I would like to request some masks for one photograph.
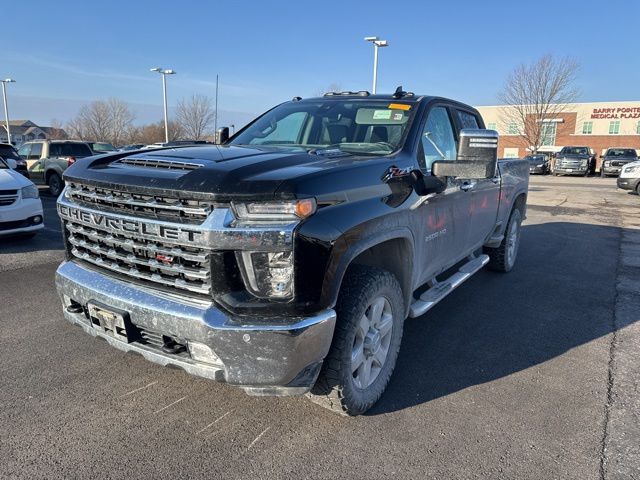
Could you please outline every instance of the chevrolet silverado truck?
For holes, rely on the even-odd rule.
[[[497,160],[497,132],[488,130],[476,109],[450,99],[410,94],[399,89],[392,95],[347,92],[302,100],[297,97],[266,112],[229,139],[227,129],[220,130],[220,145],[108,154],[77,161],[64,172],[65,188],[56,205],[64,230],[67,258],[57,269],[56,282],[66,319],[123,351],[139,353],[149,361],[241,387],[251,395],[308,395],[312,400],[342,414],[359,415],[374,405],[384,392],[396,364],[406,317],[420,317],[485,265],[503,273],[513,269],[526,212],[529,166],[524,160]]]

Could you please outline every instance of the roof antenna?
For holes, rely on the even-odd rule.
[[[394,94],[393,95],[394,98],[400,98],[406,95],[408,93],[404,91],[402,86],[398,86],[396,89]]]

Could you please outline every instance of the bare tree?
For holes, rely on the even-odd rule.
[[[505,106],[501,111],[502,119],[508,133],[518,135],[524,147],[536,153],[543,143],[548,122],[556,118],[565,111],[569,103],[575,102],[578,96],[578,90],[574,87],[575,77],[579,67],[578,63],[570,58],[555,59],[550,55],[546,55],[530,65],[522,64],[516,67],[508,77],[498,97]]]
[[[176,112],[177,122],[183,130],[183,134],[190,140],[202,140],[206,135],[208,129],[215,122],[215,111],[211,97],[199,94],[194,94],[188,100],[182,99],[178,101]]]
[[[67,129],[72,136],[83,140],[106,141],[116,145],[120,144],[133,124],[134,116],[125,102],[115,98],[110,98],[105,101],[99,100],[82,106],[79,111],[78,115],[68,123]]]
[[[165,142],[164,124],[163,120],[159,122],[145,125],[138,127],[131,131],[133,135],[128,138],[128,141],[132,143],[139,143],[150,144],[158,142]],[[171,141],[180,139],[184,137],[181,127],[177,122],[169,121],[168,126],[169,140]]]

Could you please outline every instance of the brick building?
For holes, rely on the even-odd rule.
[[[540,152],[557,152],[564,146],[588,146],[600,157],[609,147],[630,147],[640,151],[640,100],[631,102],[603,102],[570,104],[559,114],[542,122],[542,145],[539,149]],[[499,149],[499,157],[522,157],[530,153],[530,147],[518,133],[523,127],[507,120],[505,113],[506,106],[477,106],[488,128],[497,130],[500,134]]]

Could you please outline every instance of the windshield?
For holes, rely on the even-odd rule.
[[[562,154],[577,155],[589,155],[589,152],[587,147],[564,147],[561,152]]]
[[[606,154],[607,157],[636,157],[637,155],[636,151],[632,149],[609,149]]]
[[[527,160],[531,163],[542,163],[545,161],[544,156],[528,156],[524,159]]]
[[[281,105],[268,112],[259,118],[245,130],[238,134],[229,144],[238,145],[272,146],[311,151],[321,154],[324,149],[331,150],[335,149],[343,152],[368,155],[386,155],[401,147],[416,105],[405,103],[396,103],[387,101],[353,100],[319,100],[314,101],[292,102]]]

